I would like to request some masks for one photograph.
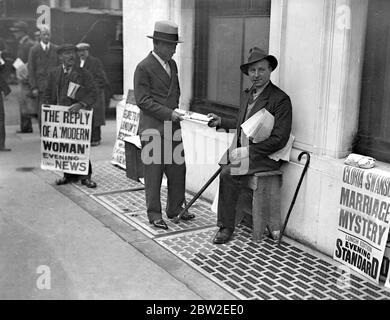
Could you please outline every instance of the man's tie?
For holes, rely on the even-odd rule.
[[[168,62],[167,61],[163,61],[165,62],[165,69],[169,76],[170,78],[171,76],[171,70]]]

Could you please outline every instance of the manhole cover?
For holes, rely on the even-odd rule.
[[[21,168],[17,168],[16,171],[23,172],[30,172],[34,170],[36,168],[34,167],[19,167]]]

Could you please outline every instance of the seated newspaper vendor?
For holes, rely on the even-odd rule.
[[[244,90],[241,97],[241,105],[236,119],[231,120],[214,114],[208,114],[212,119],[208,126],[226,129],[237,129],[231,146],[219,164],[224,166],[220,175],[219,197],[218,201],[217,218],[218,231],[213,240],[216,245],[228,242],[232,237],[235,227],[236,207],[240,193],[245,186],[248,176],[256,172],[278,170],[283,161],[271,159],[270,155],[285,147],[289,141],[292,121],[292,108],[289,96],[270,81],[271,72],[277,67],[278,61],[274,56],[266,54],[263,50],[256,47],[249,50],[248,62],[240,66],[241,71],[251,80],[252,84],[251,88]],[[243,123],[258,113],[263,108],[273,116],[274,123],[268,138],[260,142],[246,136],[241,127]],[[251,210],[252,202],[248,201]],[[253,192],[248,188],[245,192]]]
[[[68,106],[71,113],[78,113],[82,109],[91,110],[91,106],[96,102],[97,93],[92,76],[87,70],[81,69],[76,65],[76,46],[69,44],[64,44],[58,48],[57,53],[61,61],[61,65],[52,70],[49,74],[48,85],[45,92],[45,96],[44,100],[45,104]],[[91,162],[89,162],[89,171],[87,175],[81,175],[65,173],[63,178],[57,180],[55,184],[61,185],[80,180],[82,184],[90,188],[94,188],[97,186],[95,182],[91,180],[92,168]],[[70,85],[78,88],[75,93],[68,90]]]

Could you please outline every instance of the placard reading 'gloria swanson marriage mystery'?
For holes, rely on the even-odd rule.
[[[90,144],[92,119],[93,111],[81,110],[77,113],[69,113],[69,107],[53,105],[44,105],[42,108],[42,125],[41,148],[41,168],[47,170],[54,170],[74,174],[87,175],[89,168]]]
[[[377,169],[362,169],[349,166],[344,166],[343,175],[343,181],[340,196],[340,207],[338,219],[338,230],[333,258],[342,263],[366,277],[378,283],[382,261],[384,254],[389,231],[390,211],[390,174]]]

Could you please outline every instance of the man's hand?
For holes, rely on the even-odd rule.
[[[211,117],[212,119],[208,122],[208,126],[210,127],[214,127],[222,125],[221,124],[221,117],[218,116],[212,113],[210,113],[206,116],[210,118]]]
[[[229,159],[232,164],[239,162],[242,159],[249,157],[249,151],[247,147],[238,147],[240,148],[233,149],[231,153],[229,155]]]
[[[35,89],[32,90],[32,95],[33,97],[37,97],[39,94],[39,90],[35,88]]]
[[[69,109],[69,112],[74,113],[78,113],[82,107],[83,107],[81,103],[77,102],[77,103],[71,105]]]
[[[183,120],[183,118],[181,114],[176,111],[173,111],[172,113],[171,120],[174,122],[179,122]]]

